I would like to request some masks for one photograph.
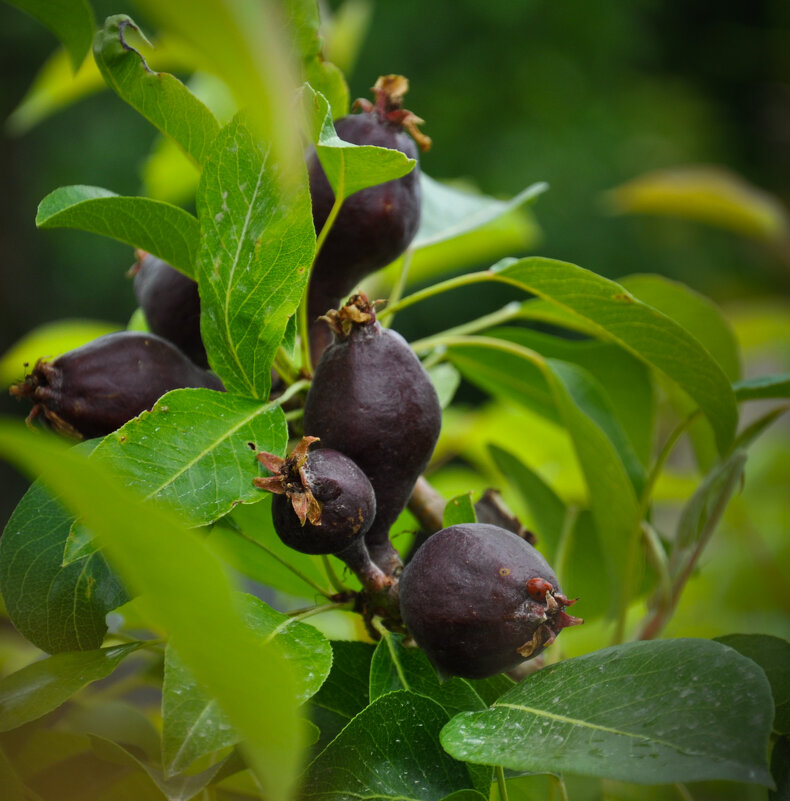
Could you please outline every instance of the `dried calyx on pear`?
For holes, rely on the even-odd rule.
[[[305,402],[304,429],[307,434],[320,437],[322,447],[337,449],[353,460],[370,480],[376,495],[376,516],[364,539],[373,561],[389,576],[397,573],[402,563],[389,538],[390,528],[406,505],[416,481],[431,458],[441,428],[441,409],[433,383],[414,352],[400,335],[377,322],[374,307],[363,294],[357,294],[342,308],[326,315],[335,333],[335,341],[325,351],[317,366],[314,378]]]
[[[542,555],[524,539],[500,527],[486,524],[463,524],[446,528],[429,537],[405,568],[399,584],[401,616],[410,633],[442,674],[481,678],[512,669],[525,660],[534,658],[553,642],[563,628],[584,622],[566,613],[565,608],[576,602],[563,595],[555,574]]]

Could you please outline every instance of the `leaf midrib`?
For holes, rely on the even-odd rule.
[[[157,495],[163,490],[174,483],[177,479],[201,460],[218,447],[222,443],[244,426],[260,415],[270,411],[277,405],[273,403],[267,403],[257,408],[251,413],[243,418],[236,424],[232,427],[228,429],[218,438],[213,440],[210,446],[205,448],[197,454],[189,461],[184,464],[179,470],[169,476],[165,482],[145,496],[145,500],[149,500]]]
[[[638,734],[597,724],[579,719],[572,718],[543,710],[518,704],[506,703],[495,703],[491,708],[507,708],[545,718],[578,727],[600,731],[607,733],[657,744],[679,753],[689,756],[710,757],[710,753],[694,750],[650,735]],[[746,764],[727,758],[728,763],[747,766]]]
[[[216,706],[214,699],[210,699],[204,706],[200,713],[189,727],[184,735],[180,746],[170,761],[169,766],[170,770],[177,770],[176,766],[180,766],[180,761],[183,754],[192,740],[196,731],[204,718],[212,707]]]
[[[256,391],[253,381],[248,374],[239,357],[237,346],[231,334],[230,321],[231,294],[233,286],[233,279],[250,224],[254,206],[260,192],[262,182],[266,167],[266,159],[262,158],[255,187],[250,198],[242,229],[239,235],[236,250],[228,276],[223,307],[223,314],[228,344],[242,376],[253,396]]]

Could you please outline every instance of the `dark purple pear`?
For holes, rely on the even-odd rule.
[[[137,300],[144,313],[150,331],[170,341],[198,365],[205,368],[209,365],[200,333],[200,315],[201,309],[197,282],[183,274],[161,259],[142,251],[138,251],[139,260],[132,270],[134,277],[134,289]]]
[[[563,595],[555,574],[542,555],[524,539],[501,527],[485,524],[465,524],[445,528],[428,538],[404,569],[399,585],[401,616],[410,633],[441,673],[469,678],[482,678],[509,670],[541,653],[565,627],[580,624],[582,620],[569,615],[563,610],[574,602]]]
[[[10,389],[12,394],[30,399],[34,406],[29,419],[42,415],[47,424],[58,432],[79,438],[104,437],[144,411],[149,410],[164,393],[177,388],[198,387],[223,390],[222,382],[213,374],[198,367],[171,343],[156,335],[133,331],[124,331],[103,336],[83,346],[68,352],[51,362],[40,359],[27,377]]]
[[[364,277],[391,263],[403,253],[416,235],[419,226],[422,200],[418,164],[412,171],[403,177],[356,192],[345,200],[321,249],[313,269],[308,295],[308,314],[311,321],[335,308]],[[419,132],[416,126],[423,121],[402,107],[403,96],[408,89],[408,80],[400,75],[381,76],[373,88],[375,103],[364,100],[356,101],[355,107],[363,109],[362,113],[346,115],[335,122],[335,129],[341,139],[357,145],[372,145],[401,151],[410,158],[418,159],[419,149],[428,150],[431,140]],[[317,232],[321,232],[336,198],[314,150],[307,158],[314,223]],[[332,337],[324,322],[314,324],[313,357],[315,362]]]
[[[376,501],[373,488],[362,470],[348,457],[338,451],[327,448],[308,452],[309,446],[318,439],[306,435],[286,459],[267,452],[257,453],[257,459],[274,475],[254,478],[254,486],[273,493],[272,516],[275,531],[283,543],[297,551],[308,554],[336,555],[350,566],[368,587],[379,589],[388,584],[386,577],[371,561],[364,542],[364,537],[376,515]]]
[[[406,504],[416,481],[431,458],[441,428],[441,410],[436,392],[428,374],[406,341],[396,332],[382,328],[375,318],[375,314],[365,295],[356,295],[338,312],[332,312],[328,317],[335,332],[335,341],[325,351],[316,369],[312,385],[305,401],[304,433],[319,437],[322,446],[339,450],[353,460],[369,478],[376,495],[376,516],[365,540],[372,559],[386,574],[393,575],[400,566],[400,559],[389,539],[389,530]]]
[[[308,452],[309,445],[318,439],[314,437],[305,437],[286,460],[264,451],[257,454],[257,459],[272,472],[272,476],[253,479],[256,486],[273,493],[272,513],[275,530],[283,543],[300,552],[310,554],[336,554],[344,550],[356,539],[364,536],[374,519],[376,507],[374,491],[368,479],[359,467],[344,454],[329,448]]]

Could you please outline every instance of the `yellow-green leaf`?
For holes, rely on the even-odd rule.
[[[777,241],[788,235],[790,228],[786,211],[777,198],[747,182],[743,178],[724,168],[711,166],[694,166],[648,172],[610,191],[607,197],[615,212],[623,214],[648,214],[670,216],[703,222],[756,238]]]

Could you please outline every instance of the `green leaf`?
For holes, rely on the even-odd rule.
[[[299,720],[305,731],[305,747],[314,746],[319,740],[321,736],[321,732],[317,725],[316,725],[311,721],[305,718],[304,718]]]
[[[500,263],[489,270],[492,278],[512,284],[547,300],[590,323],[599,338],[618,344],[648,364],[663,372],[697,402],[713,427],[719,452],[725,454],[734,437],[737,419],[734,393],[723,370],[698,341],[667,316],[641,302],[620,285],[573,264],[538,257]]]
[[[224,127],[216,139],[198,188],[197,205],[202,234],[197,271],[202,306],[201,331],[211,364],[228,390],[263,399],[269,395],[273,358],[283,338],[289,318],[295,313],[305,286],[314,253],[315,236],[305,168],[299,188],[290,194],[281,188],[276,162],[262,154],[249,132],[237,118]]]
[[[314,0],[285,0],[282,5],[293,44],[295,52],[305,60],[319,57],[322,50],[322,42],[320,36],[320,26],[321,22],[318,5]]]
[[[334,10],[330,18],[325,21],[326,38],[325,49],[328,58],[347,74],[351,74],[369,30],[373,12],[373,7],[370,0],[352,0],[352,2],[345,2]]]
[[[404,648],[402,636],[385,631],[374,653],[370,670],[370,696],[371,702],[382,696],[397,690],[406,690],[432,699],[442,706],[451,717],[461,711],[485,709],[485,705],[481,698],[472,688],[469,682],[458,677],[454,677],[442,682],[424,652],[418,648]]]
[[[252,635],[239,612],[226,572],[198,535],[184,528],[169,511],[140,501],[133,493],[120,486],[106,467],[67,448],[51,434],[27,431],[17,423],[2,421],[0,425],[0,452],[23,469],[44,471],[43,480],[61,494],[64,503],[84,517],[86,525],[93,530],[130,587],[139,594],[138,605],[150,627],[169,633],[171,642],[196,679],[219,703],[244,739],[245,756],[272,801],[290,799],[300,754],[301,734],[295,703],[295,681],[291,668],[273,643],[263,644]]]
[[[578,365],[595,378],[599,386],[593,392],[600,397],[591,407],[600,405],[608,408],[608,415],[614,416],[617,422],[608,433],[617,446],[636,486],[640,486],[644,479],[642,469],[635,459],[647,466],[652,456],[655,418],[655,400],[650,371],[644,363],[618,346],[596,341],[574,341],[521,328],[499,327],[489,331],[488,335],[518,343],[547,357]]]
[[[311,700],[310,706],[311,718],[318,726],[321,732],[317,752],[322,751],[356,715],[369,705],[369,674],[374,647],[366,643],[346,641],[332,641],[332,669],[327,679]]]
[[[592,378],[587,370],[570,363],[548,358],[546,362],[553,372],[563,383],[576,409],[585,413],[589,418],[606,437],[616,451],[637,494],[641,495],[645,480],[644,468],[639,461],[612,408],[599,382]],[[582,467],[589,480],[592,466],[592,461],[585,465],[580,444],[575,443]],[[567,422],[568,416],[566,411],[565,417]]]
[[[777,198],[749,184],[738,175],[721,167],[691,166],[648,172],[608,192],[608,199],[614,211],[623,214],[650,214],[683,218],[707,223],[760,239],[779,241],[786,235],[790,226],[785,209]]]
[[[333,118],[338,118],[348,113],[350,98],[348,85],[342,71],[334,64],[317,57],[305,64],[303,73],[305,81],[312,87],[326,97],[330,105]]]
[[[441,183],[420,171],[422,202],[420,227],[408,251],[408,285],[423,284],[438,277],[474,265],[484,264],[514,253],[524,253],[539,241],[541,234],[533,215],[526,207],[548,188],[546,184],[533,184],[508,200],[502,200],[485,195],[470,187]],[[390,285],[395,285],[403,269],[403,256],[378,277]]]
[[[303,76],[313,89],[321,93],[329,101],[332,111],[332,116],[336,118],[347,113],[349,104],[349,90],[342,72],[335,65],[324,60],[322,52],[322,41],[320,35],[321,22],[318,5],[314,0],[287,0],[283,5],[295,47],[302,59],[302,70]]]
[[[127,41],[130,31],[136,31],[149,44],[130,17],[120,14],[107,18],[102,29],[97,32],[93,47],[95,60],[108,86],[164,134],[181,146],[195,164],[202,165],[206,159],[211,143],[220,130],[219,122],[208,108],[180,81],[169,73],[152,71],[141,54]]]
[[[316,594],[315,586],[325,587],[327,582],[320,557],[300,553],[282,543],[274,530],[271,513],[271,496],[267,493],[261,493],[265,496],[258,503],[237,506],[228,518],[224,518],[212,528],[207,539],[207,545],[225,561],[243,574],[278,591],[300,598],[313,598]]]
[[[780,638],[769,635],[755,634],[733,634],[716,638],[717,642],[732,648],[756,663],[764,670],[771,686],[775,708],[773,727],[775,731],[785,735],[790,734],[790,643]]]
[[[575,520],[571,519],[572,527],[562,545],[560,556],[562,561],[552,563],[565,591],[571,597],[579,599],[578,606],[574,606],[573,613],[582,617],[585,621],[590,622],[611,612],[612,608],[612,593],[609,587],[605,587],[608,562],[602,543],[603,538],[599,535],[594,516],[589,509],[583,509],[576,515]],[[629,589],[632,591],[642,589],[643,568],[640,560],[632,567]]]
[[[34,663],[0,680],[0,731],[8,731],[40,717],[57,708],[88,683],[107,677],[115,670],[123,659],[143,644],[138,642],[89,651],[60,653]]]
[[[616,346],[597,342],[568,342],[556,337],[516,328],[499,328],[488,332],[490,336],[514,343],[546,356],[577,364],[584,368],[585,372],[578,371],[580,390],[578,401],[606,432],[617,449],[635,488],[639,491],[644,482],[644,467],[652,450],[655,405],[649,371],[636,359]],[[489,352],[478,349],[453,347],[449,356],[468,380],[495,396],[505,397],[542,415],[554,422],[560,422],[558,409],[539,367],[506,349],[494,356]]]
[[[99,547],[92,534],[78,519],[73,521],[64,549],[62,564],[65,567],[86,557],[96,552]]]
[[[94,20],[92,8],[87,0],[6,0],[12,5],[26,12],[43,24],[62,42],[68,52],[75,72],[80,66],[89,50],[94,30]]]
[[[715,642],[682,638],[678,640],[627,643],[566,661],[532,674],[498,700],[489,711],[459,714],[442,730],[441,743],[456,758],[519,770],[577,774],[647,784],[723,779],[764,784],[772,782],[765,762],[773,712],[770,688],[761,670],[751,661]]]
[[[163,725],[162,734],[162,762],[167,776],[187,770],[197,758],[238,742],[239,737],[218,705],[216,700],[205,693],[173,649],[169,647],[166,653],[162,708]],[[283,655],[295,669],[297,701],[303,702],[315,693],[329,674],[332,661],[332,651],[328,640],[312,626],[294,621],[253,596],[245,595],[243,599],[244,618],[249,628],[265,642],[274,639]]]
[[[493,391],[500,392],[503,385],[514,389],[513,397],[518,400],[521,387],[526,392],[533,382],[524,379],[524,375],[539,376],[547,391],[541,402],[551,402],[561,422],[571,436],[578,461],[589,489],[589,498],[609,572],[608,591],[611,595],[612,612],[626,599],[632,589],[630,561],[640,519],[640,509],[632,481],[641,482],[641,472],[635,459],[629,460],[630,476],[623,458],[625,444],[624,435],[617,433],[618,425],[589,375],[576,365],[545,358],[522,346],[488,337],[447,337],[446,341],[452,361],[479,384],[483,372]],[[466,360],[466,365],[459,361],[459,355]]]
[[[429,376],[437,392],[441,408],[444,409],[449,406],[460,384],[461,376],[457,369],[448,363],[444,362],[431,367],[428,371]]]
[[[297,358],[297,347],[298,315],[294,314],[288,320],[281,346],[284,352],[289,359],[293,360]]]
[[[696,338],[716,360],[731,381],[736,381],[741,375],[741,356],[737,339],[731,325],[721,310],[712,300],[683,284],[658,275],[646,274],[635,274],[619,279],[619,283],[643,302],[657,309],[678,323]]]
[[[92,58],[86,59],[75,74],[69,54],[63,49],[58,49],[42,65],[25,95],[11,114],[6,118],[5,127],[9,133],[16,136],[22,135],[53,114],[105,88],[105,85]]]
[[[499,353],[483,346],[474,346],[470,340],[466,345],[455,341],[448,351],[448,359],[467,380],[494,397],[500,397],[536,412],[551,421],[558,422],[558,414],[549,389],[539,367],[508,351],[504,345]]]
[[[446,503],[443,515],[443,523],[444,527],[467,523],[475,523],[477,520],[474,505],[472,501],[472,493],[468,492],[451,499]]]
[[[180,205],[193,203],[200,177],[201,169],[192,161],[175,141],[165,136],[160,136],[154,143],[141,169],[142,193],[156,199]],[[222,125],[227,123],[238,110],[226,85],[215,76],[199,72],[192,75],[186,83],[188,90],[209,108]]]
[[[590,321],[580,317],[568,310],[540,297],[533,297],[521,303],[519,309],[514,311],[515,319],[546,323],[560,328],[594,337],[597,333]]]
[[[442,801],[486,801],[489,797],[488,791],[484,794],[483,794],[475,790],[466,789],[457,791],[445,797]]]
[[[545,480],[514,455],[494,444],[489,444],[488,449],[494,462],[506,479],[517,492],[533,519],[536,533],[549,562],[553,562],[567,513],[565,505]]]
[[[400,690],[406,690],[431,699],[443,707],[449,718],[463,711],[484,709],[486,705],[468,681],[455,676],[442,682],[423,651],[416,648],[403,648],[403,637],[385,632],[374,653],[370,671],[370,697],[372,702],[389,693]],[[490,767],[468,766],[474,788],[486,794],[490,788],[492,776]]]
[[[301,788],[302,798],[317,801],[338,801],[351,797],[418,799],[422,801],[438,801],[453,792],[470,787],[469,775],[464,765],[450,758],[438,745],[438,734],[448,717],[441,706],[427,698],[404,691],[396,691],[380,697],[353,719],[348,725],[306,769]]]
[[[532,201],[548,189],[548,183],[534,183],[507,201],[503,201],[485,195],[460,190],[434,180],[423,173],[420,178],[423,192],[423,201],[420,227],[411,247],[416,250],[428,247],[463,235],[486,225],[527,203]]]
[[[708,475],[682,510],[670,553],[669,569],[672,576],[677,577],[681,575],[688,565],[693,563],[695,556],[712,535],[732,495],[740,485],[747,453],[741,451],[737,451]]]
[[[281,167],[276,179],[283,184],[283,191],[293,184],[301,185],[303,165],[303,149],[299,129],[299,114],[292,113],[294,97],[300,82],[297,76],[294,34],[282,17],[282,3],[226,3],[215,0],[140,0],[136,5],[163,30],[168,31],[187,44],[198,59],[200,68],[221,78],[233,94],[239,108],[246,110],[257,139],[268,144],[271,161]]]
[[[732,382],[741,376],[741,359],[738,344],[731,326],[719,308],[710,300],[682,284],[655,275],[632,275],[620,280],[620,284],[644,302],[662,312],[680,324],[701,343],[716,360]],[[690,427],[689,434],[700,471],[707,472],[715,462],[717,449],[713,429],[705,418],[697,418]],[[695,403],[677,385],[668,382],[664,389],[679,415],[685,418],[695,410]]]
[[[199,240],[199,225],[194,216],[179,208],[163,202],[140,197],[123,197],[98,187],[76,185],[57,188],[39,203],[35,224],[40,228],[72,228],[103,235],[146,251],[161,258],[188,276],[193,276]]]
[[[51,360],[68,351],[81,346],[103,335],[117,331],[121,328],[116,323],[74,319],[66,319],[38,326],[26,334],[6,351],[0,358],[0,387],[5,388],[15,381],[24,379],[27,370],[25,365],[34,365],[39,358]]]
[[[28,783],[35,782],[38,792],[43,793],[47,796],[45,783],[40,781],[48,773],[55,773],[62,783],[62,768],[67,766],[72,758],[80,758],[89,750],[89,741],[85,736],[50,728],[45,728],[35,725],[25,727],[0,736],[6,754],[13,758],[13,763],[20,779]],[[53,794],[60,801],[61,797],[74,798],[74,794],[63,793],[63,795]],[[39,801],[39,796],[34,796],[35,801]]]
[[[194,798],[221,772],[225,764],[233,758],[232,754],[196,774],[168,776],[158,767],[141,758],[123,746],[108,739],[94,735],[89,735],[92,750],[97,757],[108,762],[127,766],[133,770],[142,770],[152,780],[163,795],[170,801],[187,801]]]
[[[781,398],[790,398],[790,374],[775,374],[748,379],[737,382],[733,387],[738,401],[759,400]]]
[[[505,674],[499,674],[483,679],[477,679],[467,680],[473,688],[483,700],[486,706],[490,706],[503,694],[511,689],[515,684],[514,680]]]
[[[93,734],[134,747],[149,760],[158,760],[161,751],[160,734],[149,716],[149,710],[142,707],[132,696],[129,701],[111,699],[106,697],[99,703],[73,704],[66,708],[62,716],[57,719],[59,727],[70,732],[81,734]],[[146,667],[150,667],[150,662],[137,674],[140,679],[137,692],[145,691],[147,674]]]
[[[589,497],[596,528],[600,538],[610,582],[609,591],[612,601],[612,609],[618,608],[628,597],[633,587],[631,574],[634,569],[630,559],[640,520],[639,505],[626,469],[614,444],[608,435],[612,427],[605,428],[598,423],[602,416],[588,417],[589,406],[582,402],[588,387],[583,371],[566,363],[546,360],[552,372],[547,374],[555,398],[573,442],[575,451],[589,490]]]
[[[318,157],[334,193],[344,200],[357,191],[402,177],[413,170],[417,162],[398,150],[367,145],[355,145],[339,138],[332,123],[332,113],[326,97],[314,91],[309,85],[304,88],[304,101],[312,118],[313,139]]]
[[[207,389],[188,388],[171,391],[158,400],[151,411],[143,413],[103,439],[91,456],[145,498],[163,501],[189,526],[199,526],[207,524],[225,515],[238,503],[252,503],[262,499],[265,495],[253,485],[253,479],[262,473],[254,453],[262,451],[284,455],[288,440],[287,425],[280,405],[267,404]],[[89,532],[75,529],[67,544],[63,561],[67,563],[85,554],[91,540]]]
[[[99,552],[63,568],[62,557],[70,529],[75,519],[40,481],[36,481],[23,497],[12,514],[0,540],[0,589],[9,617],[21,634],[42,650],[52,653],[77,650],[91,650],[99,647],[107,630],[105,614],[127,601],[126,593],[115,574],[108,567],[103,556]]]
[[[369,676],[374,647],[366,643],[346,641],[332,641],[332,668],[328,678],[313,697],[313,703],[335,712],[345,718],[347,723],[370,704],[369,685]]]

